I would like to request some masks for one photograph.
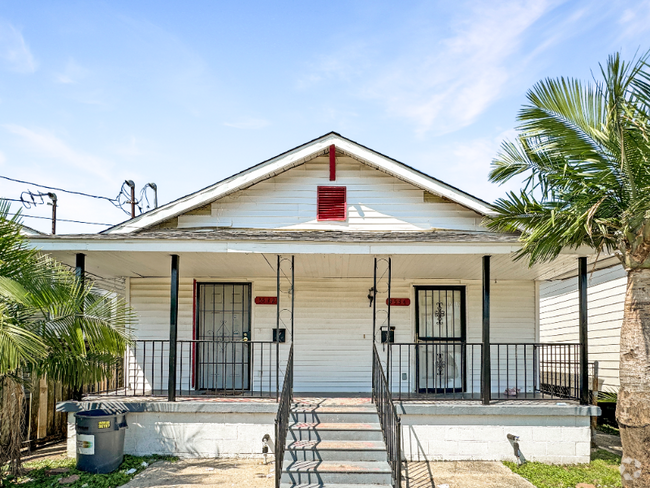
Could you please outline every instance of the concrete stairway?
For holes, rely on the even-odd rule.
[[[325,405],[300,403],[292,406],[281,480],[281,488],[318,488],[388,488],[391,484],[391,471],[376,409],[373,404],[352,406],[340,405]]]

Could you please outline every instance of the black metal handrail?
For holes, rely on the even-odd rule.
[[[380,358],[375,345],[373,349],[372,386],[372,397],[377,409],[384,438],[387,450],[388,459],[392,472],[393,486],[399,488],[401,484],[401,421],[396,412],[387,379],[382,366]]]
[[[276,488],[280,488],[280,483],[282,471],[282,466],[285,449],[289,419],[289,415],[293,394],[293,345],[291,345],[288,358],[281,395],[279,399],[278,410],[276,415],[275,424],[275,484]]]

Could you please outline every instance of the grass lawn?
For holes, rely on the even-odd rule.
[[[134,476],[147,468],[143,463],[150,464],[159,460],[177,460],[173,457],[153,456],[146,456],[142,457],[125,455],[124,460],[118,470],[109,474],[91,474],[75,469],[76,459],[70,459],[52,460],[48,459],[24,463],[27,473],[17,479],[11,479],[4,468],[0,472],[0,488],[43,488],[47,487],[94,488],[115,488],[130,481]],[[59,479],[69,477],[73,475],[79,475],[79,480],[69,484],[60,484]],[[45,472],[56,468],[69,468],[65,474],[49,474]],[[127,475],[126,470],[135,469],[133,473]]]
[[[619,470],[621,458],[604,450],[598,450],[592,457],[591,463],[579,465],[552,465],[535,462],[531,462],[519,467],[513,462],[503,462],[511,470],[528,480],[538,488],[573,488],[579,483],[590,483],[599,488],[616,488],[623,487]]]

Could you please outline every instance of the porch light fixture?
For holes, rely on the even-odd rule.
[[[374,298],[375,288],[373,287],[371,287],[367,296],[368,299],[370,304],[369,306],[372,307],[372,305]]]

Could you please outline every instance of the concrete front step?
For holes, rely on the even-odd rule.
[[[374,404],[364,405],[330,405],[308,404],[300,404],[294,403],[291,407],[292,411],[317,409],[328,412],[339,411],[350,411],[369,412],[378,413]]]
[[[387,457],[385,445],[383,441],[318,441],[314,440],[312,441],[288,441],[285,451],[284,462],[288,463],[300,461],[385,461]]]
[[[392,488],[391,484],[326,484],[300,483],[302,484],[282,483],[280,485],[281,488]]]
[[[324,423],[299,422],[290,423],[287,439],[291,441],[302,440],[347,440],[370,441],[382,441],[383,437],[380,425],[377,423],[344,423],[340,422]],[[375,413],[375,419],[377,418]]]
[[[296,485],[313,483],[317,485],[340,484],[352,484],[356,486],[366,484],[379,484],[390,485],[392,480],[390,465],[385,461],[351,462],[339,461],[298,461],[285,466],[282,473],[281,482]]]
[[[313,422],[330,423],[334,422],[351,423],[358,422],[363,423],[367,423],[377,419],[377,412],[374,406],[336,407],[301,406],[292,408],[290,415],[290,419],[295,422]]]

